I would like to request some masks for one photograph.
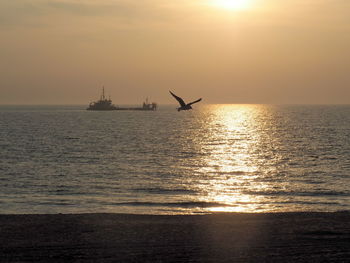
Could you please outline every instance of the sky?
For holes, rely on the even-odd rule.
[[[161,104],[175,103],[168,90],[190,101],[202,97],[204,103],[261,103],[284,104],[350,104],[350,0],[344,0],[135,0],[0,0],[0,104],[86,104],[99,98],[102,85],[117,105],[141,103],[146,97]]]

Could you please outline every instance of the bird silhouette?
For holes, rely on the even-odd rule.
[[[197,100],[186,104],[183,99],[177,96],[173,93],[170,91],[169,91],[172,96],[179,102],[180,106],[180,107],[176,109],[179,111],[184,110],[188,110],[192,109],[191,105],[195,103],[199,102],[203,99],[201,98]]]

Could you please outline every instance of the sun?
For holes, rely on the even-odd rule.
[[[233,10],[241,10],[249,8],[250,4],[251,4],[251,0],[213,0],[212,3],[215,6],[226,9]]]

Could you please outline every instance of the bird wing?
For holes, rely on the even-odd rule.
[[[201,98],[197,100],[192,102],[188,103],[188,105],[192,105],[193,104],[201,101],[203,99]]]
[[[181,106],[181,107],[186,106],[186,104],[183,100],[183,99],[177,96],[170,91],[169,91],[174,98],[178,101]]]

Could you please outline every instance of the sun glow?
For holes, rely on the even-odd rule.
[[[212,5],[222,8],[232,10],[241,10],[249,8],[251,4],[251,0],[213,0],[212,3]]]

